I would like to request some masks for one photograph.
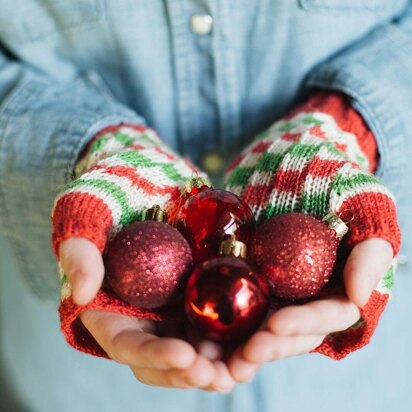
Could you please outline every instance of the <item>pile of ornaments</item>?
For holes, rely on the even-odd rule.
[[[339,240],[347,232],[347,227],[336,215],[330,214],[321,221],[301,213],[291,213],[274,216],[257,227],[252,213],[247,204],[234,194],[225,190],[213,189],[209,183],[197,176],[188,183],[179,201],[180,206],[172,222],[168,222],[167,214],[157,206],[148,209],[144,220],[133,223],[121,230],[110,243],[105,258],[106,274],[109,287],[123,300],[140,308],[155,309],[183,302],[186,319],[206,338],[221,342],[238,342],[250,336],[263,322],[273,301],[279,299],[290,302],[315,296],[327,283],[333,271]]]

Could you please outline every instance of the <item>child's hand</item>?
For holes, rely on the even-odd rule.
[[[227,175],[227,188],[241,197],[251,208],[259,224],[277,214],[292,212],[305,213],[320,219],[331,212],[348,220],[349,231],[342,241],[342,248],[351,252],[345,266],[343,276],[347,297],[339,296],[330,297],[300,306],[295,305],[279,310],[268,319],[266,329],[256,333],[231,359],[229,367],[237,380],[243,380],[252,375],[261,362],[299,354],[314,350],[335,359],[340,359],[369,343],[388,300],[393,283],[394,263],[392,259],[399,251],[400,235],[394,199],[390,192],[370,171],[376,163],[376,141],[360,117],[340,95],[330,97],[321,94],[286,118],[277,122],[253,142],[232,164]]]
[[[154,334],[155,330],[155,322],[144,319],[138,319],[124,316],[119,314],[100,311],[85,311],[80,316],[83,323],[99,344],[108,354],[110,358],[122,364],[129,366],[136,377],[142,383],[154,386],[181,388],[198,388],[211,391],[224,392],[230,391],[235,383],[228,371],[227,366],[220,360],[210,360],[205,356],[196,352],[193,346],[183,340],[176,338],[158,337]]]
[[[214,359],[219,356],[219,348],[208,342],[200,343],[197,351],[190,343],[178,338],[156,337],[156,323],[147,319],[139,319],[114,313],[97,310],[86,310],[79,315],[83,324],[101,347],[113,360],[129,366],[137,379],[143,383],[155,386],[182,388],[200,388],[206,390],[221,392],[227,392],[231,390],[235,383],[226,366],[222,361]],[[61,243],[60,248],[61,265],[68,277],[72,288],[73,300],[80,305],[86,304],[92,300],[100,288],[104,274],[104,267],[100,252],[92,242],[81,238],[71,238]]]
[[[156,327],[170,328],[172,317],[166,311],[143,309],[129,305],[101,286],[104,278],[104,267],[102,255],[110,238],[122,227],[142,217],[143,210],[156,204],[172,214],[180,195],[180,190],[191,177],[202,174],[185,159],[173,153],[153,131],[136,126],[110,127],[99,133],[88,148],[85,156],[78,164],[76,170],[78,178],[70,183],[56,200],[52,215],[53,231],[53,246],[63,272],[62,302],[60,306],[61,326],[67,341],[77,349],[97,356],[110,357],[129,366],[139,380],[150,385],[183,388],[200,388],[213,391],[230,391],[234,383],[225,364],[218,360],[219,348],[209,342],[199,342],[193,345],[179,338],[186,336],[182,330],[179,334],[160,331],[162,335],[175,337],[158,337]]]
[[[327,335],[349,328],[359,320],[360,316],[359,307],[363,307],[367,302],[373,290],[391,266],[393,255],[392,246],[385,240],[374,238],[362,242],[355,246],[346,263],[343,273],[347,296],[332,296],[302,305],[287,306],[270,315],[264,328],[257,332],[240,348],[233,354],[229,362],[229,369],[236,381],[243,382],[250,380],[255,374],[262,363],[279,360],[284,358],[308,353],[320,345]]]

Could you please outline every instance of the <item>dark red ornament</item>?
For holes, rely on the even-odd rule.
[[[327,226],[333,226],[337,219],[345,226],[342,221],[334,215],[327,215],[333,217],[331,222],[325,223],[303,213],[289,213],[272,217],[260,226],[256,231],[254,238],[250,244],[249,255],[250,260],[268,280],[271,287],[271,294],[276,297],[287,299],[301,299],[315,296],[325,286],[332,274],[336,259],[340,233]]]
[[[199,191],[194,195],[187,198],[177,213],[175,220],[174,225],[184,236],[187,240],[192,250],[193,258],[195,263],[201,263],[209,259],[219,256],[219,247],[222,241],[226,240],[233,237],[247,245],[253,235],[255,224],[254,217],[248,205],[236,195],[228,191],[208,188],[210,189]]]
[[[198,329],[205,337],[219,342],[238,341],[248,336],[257,329],[264,319],[269,307],[268,286],[265,280],[258,277],[244,260],[231,256],[223,256],[208,261],[198,266],[190,276],[186,288],[186,299],[185,308],[187,316],[192,325]]]
[[[155,221],[144,221],[133,223],[122,229],[110,243],[105,260],[106,274],[109,285],[118,296],[125,301],[141,308],[156,308],[166,305],[174,298],[185,276],[191,268],[192,264],[191,250],[187,242],[179,232],[168,224]]]

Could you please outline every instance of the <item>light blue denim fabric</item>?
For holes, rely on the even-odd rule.
[[[409,294],[412,289],[411,271],[407,265],[400,269],[394,300],[382,318],[382,324],[369,347],[338,363],[314,354],[266,366],[252,384],[240,386],[231,396],[212,395],[196,391],[189,392],[153,389],[136,383],[127,368],[75,352],[67,347],[57,328],[58,283],[55,263],[50,250],[50,211],[54,197],[70,177],[78,155],[94,133],[109,124],[132,121],[154,127],[168,144],[201,165],[204,154],[218,151],[229,161],[255,134],[270,125],[314,87],[346,92],[377,136],[381,158],[378,174],[398,198],[399,214],[404,236],[402,254],[412,259],[412,224],[409,218],[412,199],[412,3],[402,0],[0,0],[0,235],[0,313],[1,352],[10,383],[30,412],[79,411],[148,411],[156,407],[159,412],[242,411],[385,411],[411,412],[412,396],[408,384],[412,379],[412,362],[409,356],[412,328],[408,313]],[[193,14],[210,14],[213,18],[212,33],[201,36],[191,30],[190,19]]]

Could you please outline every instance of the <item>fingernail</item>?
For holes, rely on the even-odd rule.
[[[221,358],[222,356],[222,350],[221,346],[213,342],[209,341],[204,341],[199,344],[198,351],[201,354],[205,357],[210,360],[217,360]]]
[[[78,271],[77,271],[73,273],[72,273],[69,278],[69,281],[72,287],[73,288],[77,288],[78,284],[80,279],[80,282],[83,276],[82,272]]]
[[[259,362],[256,363],[261,363],[270,361],[272,359],[273,351],[271,347],[267,347],[263,349],[262,349],[260,353],[258,354],[259,358]]]
[[[69,281],[72,289],[72,294],[73,300],[76,304],[81,305],[85,304],[85,302],[83,302],[82,289],[83,284],[84,285],[85,281],[85,277],[84,273],[80,271],[77,271],[70,275]]]
[[[359,307],[362,308],[368,303],[369,299],[371,294],[363,294],[359,300]]]
[[[365,288],[360,290],[359,297],[359,302],[360,307],[362,307],[367,304],[372,293],[374,288],[376,287],[376,283],[373,279],[369,279],[366,283]]]
[[[226,394],[231,392],[232,391],[234,387],[234,383],[229,381],[224,383],[218,388],[219,392],[224,393]]]
[[[249,382],[254,376],[257,368],[255,365],[248,364],[244,364],[237,370],[235,369],[232,373],[236,381],[240,382],[245,383]]]
[[[254,377],[256,372],[256,370],[254,367],[253,369],[248,371],[243,374],[242,379],[241,379],[243,383],[247,383],[251,381]]]
[[[185,357],[181,357],[170,362],[170,366],[180,369],[184,369],[189,367],[194,363],[195,359],[193,356],[193,359],[187,356],[183,356]]]

